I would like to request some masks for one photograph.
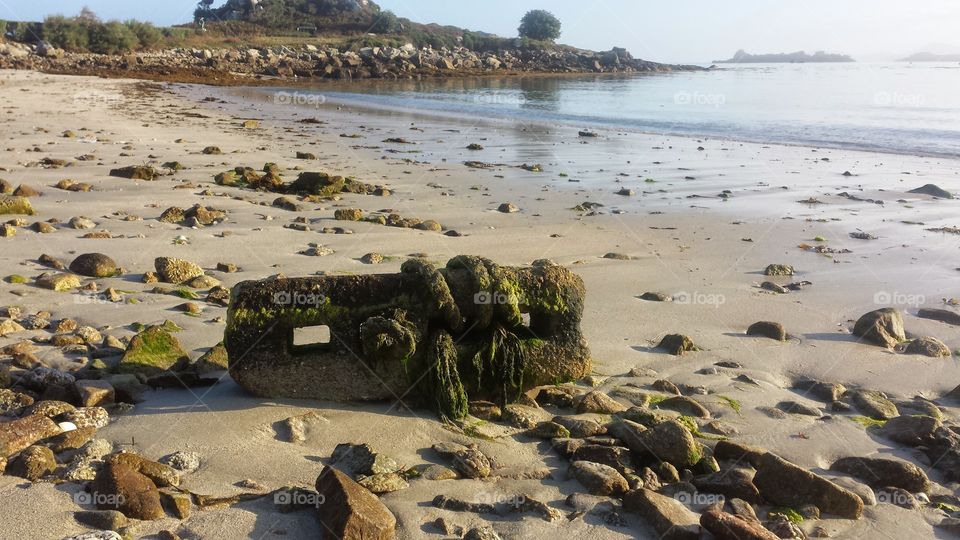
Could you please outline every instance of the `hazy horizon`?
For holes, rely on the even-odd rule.
[[[637,57],[664,62],[704,62],[731,57],[739,48],[755,54],[821,50],[850,55],[860,61],[896,59],[918,52],[960,53],[955,24],[960,18],[960,2],[949,0],[925,0],[908,4],[891,0],[848,0],[840,4],[826,0],[809,0],[801,4],[755,0],[730,0],[722,4],[700,0],[690,0],[669,5],[640,5],[634,0],[599,0],[589,3],[560,0],[548,2],[493,0],[481,3],[464,4],[438,0],[379,0],[380,6],[417,22],[457,26],[507,37],[515,35],[519,20],[528,9],[548,9],[559,17],[565,26],[560,42],[587,49],[608,50],[615,45],[627,48]],[[161,3],[135,4],[128,1],[34,0],[28,5],[18,5],[0,0],[0,18],[11,20],[40,20],[51,14],[74,15],[87,5],[104,19],[140,19],[164,26],[189,22],[197,3],[193,0],[171,0]]]

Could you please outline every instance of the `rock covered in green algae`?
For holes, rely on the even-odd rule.
[[[173,335],[158,326],[151,326],[132,338],[128,347],[118,366],[119,371],[125,373],[141,373],[147,375],[159,374],[167,370],[179,362],[188,360],[188,355],[179,342]]]
[[[30,202],[26,197],[13,196],[9,195],[0,195],[0,215],[34,215],[34,211]]]

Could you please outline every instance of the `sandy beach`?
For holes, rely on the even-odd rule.
[[[853,324],[865,313],[892,306],[902,311],[908,337],[937,337],[952,351],[960,350],[960,327],[916,316],[920,308],[956,310],[958,260],[957,201],[908,192],[929,183],[957,192],[960,169],[952,159],[758,144],[595,129],[597,137],[581,137],[573,126],[432,117],[404,111],[375,111],[329,101],[296,105],[262,89],[234,89],[0,71],[0,179],[39,191],[29,199],[35,212],[0,242],[0,307],[17,306],[23,317],[45,311],[52,327],[3,334],[0,348],[32,339],[37,365],[75,371],[90,361],[92,354],[49,344],[58,320],[70,319],[127,343],[138,333],[133,324],[177,323],[177,338],[194,360],[223,340],[227,307],[204,301],[207,290],[197,290],[200,313],[185,313],[174,286],[142,282],[158,256],[192,260],[225,287],[282,274],[289,277],[394,273],[414,255],[442,265],[461,253],[482,256],[511,267],[547,258],[583,277],[587,291],[582,330],[592,353],[593,375],[574,387],[605,392],[628,408],[635,393],[665,396],[654,381],[670,381],[707,411],[696,422],[705,434],[722,430],[731,441],[762,448],[827,477],[831,463],[846,456],[895,458],[917,464],[932,482],[928,495],[954,495],[958,487],[919,450],[891,441],[866,427],[858,410],[841,411],[793,385],[805,378],[882,392],[908,415],[906,403],[932,403],[955,426],[958,402],[942,397],[960,384],[957,357],[938,358],[894,352],[852,336]],[[256,491],[266,496],[220,508],[194,509],[188,518],[130,522],[130,538],[156,538],[165,529],[185,538],[325,538],[314,510],[282,512],[271,491],[290,486],[310,489],[338,443],[366,443],[406,467],[450,463],[430,448],[439,442],[474,443],[498,465],[489,479],[409,480],[409,487],[380,497],[397,519],[397,539],[450,538],[433,524],[440,517],[465,529],[490,525],[504,538],[657,538],[663,535],[635,513],[619,511],[622,524],[593,513],[577,516],[564,500],[584,489],[566,473],[570,463],[545,442],[506,422],[474,421],[479,437],[459,433],[401,399],[367,404],[265,399],[251,396],[224,372],[215,386],[150,391],[131,410],[115,411],[96,437],[155,461],[178,451],[200,455],[199,469],[183,475],[181,484],[195,494],[223,497]],[[16,510],[0,517],[4,538],[58,539],[92,530],[74,519],[83,482],[31,481],[9,475],[0,477],[0,493]],[[277,194],[215,184],[215,175],[242,165],[258,169],[273,162],[288,182],[304,171],[329,172],[389,188],[387,196],[344,193],[332,201],[299,201],[297,212],[273,206]],[[948,538],[951,532],[935,526],[949,513],[930,505],[909,509],[882,502],[864,507],[862,519],[806,519],[798,526],[811,536],[818,527],[832,538]],[[120,302],[95,301],[77,291],[57,292],[36,286],[44,253],[67,264],[83,253],[106,253],[123,270],[115,277],[81,280],[123,294]],[[475,502],[502,503],[521,494],[545,503],[564,517],[552,522],[533,512],[491,515],[438,509],[431,502],[439,494]],[[335,210],[352,208],[438,221],[444,233],[334,220]],[[168,207],[191,208],[195,203],[227,212],[224,222],[197,228],[157,220]],[[701,350],[676,357],[656,347],[666,334],[688,335]],[[757,321],[776,321],[790,334],[784,342],[745,335]],[[148,164],[163,173],[152,181],[112,177],[110,169]],[[284,421],[313,412],[303,442],[289,442]],[[788,400],[819,409],[819,415],[771,413]],[[795,267],[793,277],[771,278],[763,274],[771,263]],[[782,295],[760,286],[765,282],[810,284]],[[89,192],[54,187],[65,178],[92,186]],[[93,221],[93,229],[77,230],[67,224],[78,215]],[[53,232],[37,233],[30,225],[52,220]],[[324,257],[300,254],[312,247],[330,248]],[[673,301],[655,302],[639,298],[652,291]],[[562,411],[546,406],[537,418],[548,420]],[[353,234],[323,234],[323,228],[345,227]],[[379,265],[361,261],[370,252],[383,255]],[[91,231],[110,231],[104,238],[82,238]],[[236,265],[238,272],[220,272],[219,263]],[[610,413],[581,415],[610,422]],[[175,160],[182,170],[162,168]],[[213,145],[223,154],[202,153]],[[67,162],[58,168],[44,158]],[[517,211],[498,211],[507,202]]]

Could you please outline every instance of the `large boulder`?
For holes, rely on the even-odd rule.
[[[390,511],[375,495],[352,480],[345,474],[330,467],[325,467],[321,472],[316,482],[316,488],[323,502],[318,508],[320,520],[325,530],[335,538],[373,540],[391,540],[395,537],[396,519]]]
[[[113,259],[106,255],[98,253],[87,253],[79,256],[69,265],[69,269],[73,272],[77,274],[89,277],[101,278],[111,277],[117,274],[118,269],[117,265]]]
[[[892,348],[906,340],[902,315],[899,310],[891,308],[883,308],[863,315],[856,323],[853,330],[853,334],[869,342],[888,348]]]
[[[911,463],[889,459],[877,458],[845,457],[834,462],[831,466],[831,470],[848,474],[857,478],[875,488],[887,487],[887,486],[904,489],[912,493],[927,492],[930,487],[929,479],[922,469]]]
[[[753,481],[764,500],[775,505],[796,508],[812,503],[824,512],[851,519],[859,519],[863,509],[863,502],[857,495],[833,483],[826,479],[768,452],[761,457]]]

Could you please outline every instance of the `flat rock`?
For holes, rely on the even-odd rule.
[[[765,528],[759,523],[736,515],[727,513],[717,509],[711,509],[700,516],[700,523],[703,528],[712,534],[716,540],[779,540],[778,536]]]
[[[574,477],[593,495],[610,496],[617,496],[626,492],[629,488],[627,481],[615,468],[603,464],[585,461],[574,461],[570,467],[570,474]]]
[[[661,540],[699,540],[700,536],[699,516],[681,503],[674,499],[657,493],[647,489],[642,488],[628,492],[623,498],[623,506],[626,511],[640,515],[645,520],[657,531]]]
[[[604,393],[599,391],[591,391],[578,398],[575,403],[577,412],[582,414],[583,413],[614,414],[626,410],[627,407]]]
[[[953,355],[948,346],[938,339],[933,337],[920,337],[909,342],[903,351],[907,354],[919,355],[936,358],[949,357]]]

